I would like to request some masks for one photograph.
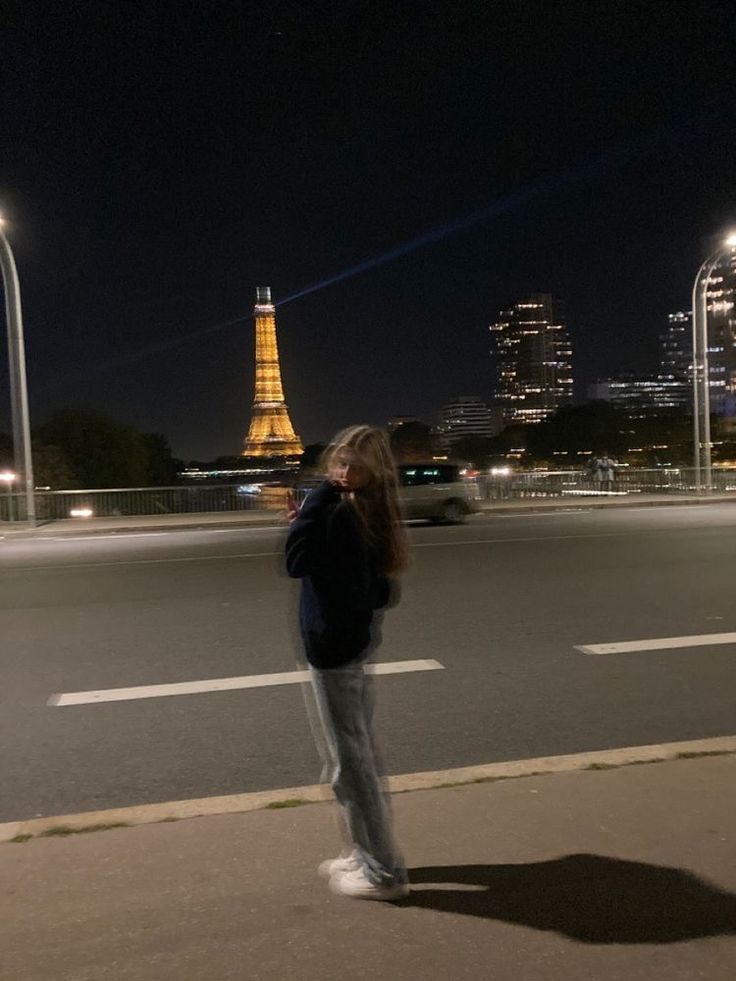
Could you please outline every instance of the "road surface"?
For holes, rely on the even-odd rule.
[[[703,635],[735,633],[736,506],[724,505],[475,517],[460,527],[412,526],[412,564],[401,605],[387,614],[379,662],[436,661],[442,668],[379,676],[377,723],[388,773],[406,773],[538,756],[735,734],[736,721],[736,636],[716,644]],[[128,534],[0,542],[0,770],[3,788],[0,821],[316,783],[320,772],[299,683],[182,694],[80,704],[48,704],[63,694],[295,672],[301,667],[293,626],[296,585],[281,573],[280,552],[284,531],[272,528]],[[700,638],[700,645],[608,654],[583,653],[580,646],[673,637]]]

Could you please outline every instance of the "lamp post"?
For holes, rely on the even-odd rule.
[[[13,506],[12,483],[17,479],[17,474],[10,471],[2,471],[0,474],[0,482],[6,483],[7,490],[8,512],[8,516],[7,521],[14,521]]]
[[[712,489],[711,432],[710,423],[710,380],[707,317],[707,285],[714,270],[731,249],[736,248],[736,231],[727,237],[716,252],[703,262],[695,279],[692,296],[692,320],[693,354],[692,376],[693,390],[693,428],[695,479],[698,492]],[[702,434],[700,419],[702,412]]]
[[[0,217],[0,263],[4,285],[8,341],[12,420],[16,469],[20,471],[25,488],[27,522],[32,526],[36,525],[35,492],[32,459],[22,316],[20,289],[13,253],[2,229],[3,221]]]

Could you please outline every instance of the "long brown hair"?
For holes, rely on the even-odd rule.
[[[395,575],[404,570],[408,563],[408,548],[398,500],[398,481],[396,469],[386,434],[382,429],[365,425],[353,425],[336,434],[323,455],[323,466],[328,472],[337,454],[342,450],[349,449],[370,474],[370,478],[365,487],[346,498],[355,512],[365,539],[376,560],[380,571],[386,575]]]

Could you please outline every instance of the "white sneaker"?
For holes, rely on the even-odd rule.
[[[382,901],[394,901],[407,897],[411,891],[408,883],[396,883],[392,885],[376,885],[369,880],[361,868],[336,874],[331,877],[329,885],[332,892],[358,899],[362,899]]]
[[[329,878],[334,875],[342,874],[348,872],[354,871],[360,868],[360,864],[354,852],[347,856],[343,856],[333,859],[324,861],[319,865],[318,870],[319,875],[325,878]]]

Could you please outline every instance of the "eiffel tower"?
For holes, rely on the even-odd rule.
[[[303,453],[303,446],[290,421],[283,391],[276,334],[275,309],[271,301],[270,287],[257,287],[254,311],[256,334],[256,355],[255,394],[250,425],[241,456],[251,457],[273,457],[297,455]]]

